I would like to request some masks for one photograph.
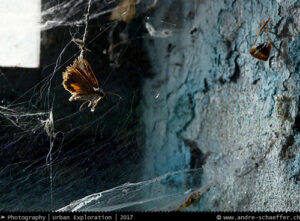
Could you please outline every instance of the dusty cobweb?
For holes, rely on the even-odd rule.
[[[44,44],[52,45],[51,38],[58,33],[59,37],[53,39],[62,39],[55,49],[47,48],[52,54],[41,59],[43,67],[39,73],[40,77],[32,86],[23,91],[14,88],[14,79],[6,77],[6,70],[1,70],[1,82],[6,85],[5,92],[1,93],[0,117],[1,143],[0,181],[1,189],[0,205],[2,210],[58,210],[112,210],[127,209],[146,210],[174,210],[183,203],[190,193],[200,188],[200,184],[185,184],[182,178],[199,176],[202,169],[171,171],[160,177],[151,177],[146,181],[140,180],[140,169],[142,164],[144,143],[143,128],[139,123],[136,111],[140,97],[140,81],[129,89],[120,85],[124,81],[127,69],[121,70],[128,52],[135,41],[140,41],[146,38],[170,38],[177,30],[172,25],[156,27],[152,22],[151,10],[159,9],[160,1],[129,1],[135,3],[136,10],[123,26],[121,21],[109,18],[120,1],[112,0],[92,0],[89,15],[89,35],[86,42],[87,54],[95,73],[98,74],[102,56],[107,58],[109,68],[104,69],[105,75],[96,74],[101,86],[122,95],[122,101],[112,98],[99,104],[94,114],[86,108],[82,111],[78,110],[80,103],[70,103],[68,99],[70,95],[62,87],[62,72],[80,53],[80,49],[74,40],[83,38],[85,23],[85,16],[88,6],[88,0],[49,1],[43,0],[42,5],[41,27]],[[182,186],[176,188],[168,185],[177,179],[182,180]],[[96,46],[102,39],[107,39],[106,47]],[[117,34],[119,38],[112,41],[110,37]],[[135,28],[132,35],[129,30],[129,25]],[[115,76],[117,72],[123,72],[121,77]],[[108,50],[110,46],[115,46],[113,52]],[[149,195],[149,189],[156,189]],[[137,68],[137,73],[141,72],[141,68]],[[130,22],[137,22],[133,26]]]

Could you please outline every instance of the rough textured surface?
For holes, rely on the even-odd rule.
[[[212,182],[216,184],[191,210],[299,210],[300,189],[300,153],[299,149],[300,141],[299,131],[300,127],[299,104],[300,24],[299,20],[300,2],[296,0],[282,1],[233,1],[212,1],[208,0],[190,1],[177,0],[162,4],[157,9],[150,22],[156,30],[166,28],[164,24],[172,24],[173,30],[169,38],[152,38],[144,42],[156,74],[155,78],[146,81],[143,91],[143,123],[146,129],[146,151],[144,159],[144,178],[149,178],[180,169],[203,167],[201,179],[202,185]],[[271,21],[268,26],[273,43],[270,57],[267,62],[261,62],[250,56],[249,52],[259,27],[271,15]],[[267,41],[266,35],[262,35],[258,42]],[[202,161],[203,155],[208,157]]]
[[[121,103],[102,102],[93,114],[86,110],[78,113],[79,103],[70,103],[68,99],[70,95],[61,85],[61,73],[77,54],[78,48],[72,41],[72,37],[82,37],[83,27],[71,26],[54,26],[42,32],[40,69],[1,69],[0,152],[0,205],[2,210],[35,210],[58,209],[80,198],[65,209],[99,210],[124,209],[146,210],[175,209],[193,190],[212,184],[210,191],[204,194],[200,201],[187,209],[192,210],[299,210],[300,160],[299,66],[300,62],[300,0],[259,1],[217,0],[160,0],[152,12],[140,14],[127,26],[123,23],[115,26],[103,16],[97,17],[99,13],[114,6],[99,0],[93,2],[93,19],[90,23],[89,37],[91,42],[88,47],[91,51],[87,57],[103,89],[121,94],[123,98]],[[261,62],[250,56],[249,52],[259,27],[270,15],[271,20],[267,27],[274,43],[268,62]],[[54,5],[45,21],[54,21],[76,21],[82,17],[87,1],[64,1],[70,7],[64,7],[55,1],[42,0]],[[112,56],[107,56],[110,43],[116,43],[128,38],[133,41],[116,48]],[[141,10],[154,1],[141,1],[138,6]],[[268,39],[263,35],[258,39],[258,45]],[[39,118],[38,111],[45,111],[45,118]],[[17,116],[11,114],[5,107],[13,108]],[[51,146],[53,161],[49,161],[49,151]],[[49,11],[43,3],[43,15]],[[53,114],[54,121],[47,118]],[[148,67],[150,58],[152,70]]]

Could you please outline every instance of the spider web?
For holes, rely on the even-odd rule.
[[[89,34],[86,44],[88,49],[87,56],[95,73],[99,81],[100,87],[119,94],[124,98],[120,101],[113,97],[97,106],[95,113],[91,113],[87,107],[79,111],[80,102],[69,103],[68,99],[70,94],[63,89],[61,73],[81,52],[73,40],[82,38],[85,25],[85,14],[88,4],[88,0],[43,0],[42,5],[42,20],[41,25],[42,35],[41,70],[27,70],[29,76],[39,76],[32,80],[33,84],[25,89],[17,88],[15,79],[8,77],[12,71],[8,69],[1,69],[1,83],[0,128],[1,132],[0,147],[0,210],[73,210],[108,210],[131,209],[142,210],[175,209],[185,200],[189,193],[200,187],[182,183],[182,187],[178,188],[171,187],[166,180],[172,180],[201,173],[201,170],[172,171],[161,177],[149,177],[148,181],[140,181],[144,144],[144,135],[143,126],[139,122],[139,101],[141,97],[142,81],[153,74],[147,62],[136,58],[145,52],[140,49],[141,43],[145,38],[167,38],[172,36],[175,30],[170,26],[163,26],[159,29],[154,28],[151,15],[146,9],[153,1],[138,1],[136,19],[128,24],[123,24],[107,19],[119,1],[113,0],[92,0],[89,25]],[[113,46],[120,42],[125,42],[113,48],[113,52],[109,51],[109,46]]]

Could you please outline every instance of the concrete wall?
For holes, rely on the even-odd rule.
[[[167,38],[150,37],[145,39],[144,44],[147,49],[155,77],[145,82],[141,107],[143,111],[143,123],[146,133],[146,151],[144,159],[144,180],[171,171],[203,167],[203,174],[198,180],[202,186],[211,182],[216,185],[191,209],[196,210],[298,210],[300,195],[300,155],[299,112],[300,16],[300,1],[295,0],[281,1],[247,1],[221,0],[215,1],[205,0],[191,1],[177,0],[160,2],[149,22],[157,30],[168,29],[172,30]],[[268,25],[270,37],[273,41],[269,60],[265,62],[259,61],[248,54],[260,26],[270,15],[271,19]],[[264,34],[257,42],[268,41]]]

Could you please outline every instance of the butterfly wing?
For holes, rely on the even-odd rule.
[[[260,60],[267,61],[269,57],[271,49],[271,42],[267,43],[260,44],[260,45],[256,47],[252,47],[249,52],[250,52],[251,55],[256,58]]]
[[[82,73],[80,69],[78,69],[78,66],[77,66],[74,61],[74,64],[70,66],[69,65],[64,73],[63,71],[63,85],[66,90],[73,94],[89,94],[94,92],[93,89],[85,77]]]
[[[86,59],[80,58],[75,60],[73,65],[84,77],[87,80],[91,87],[95,88],[99,88],[99,85],[97,79],[94,74],[89,64]]]

